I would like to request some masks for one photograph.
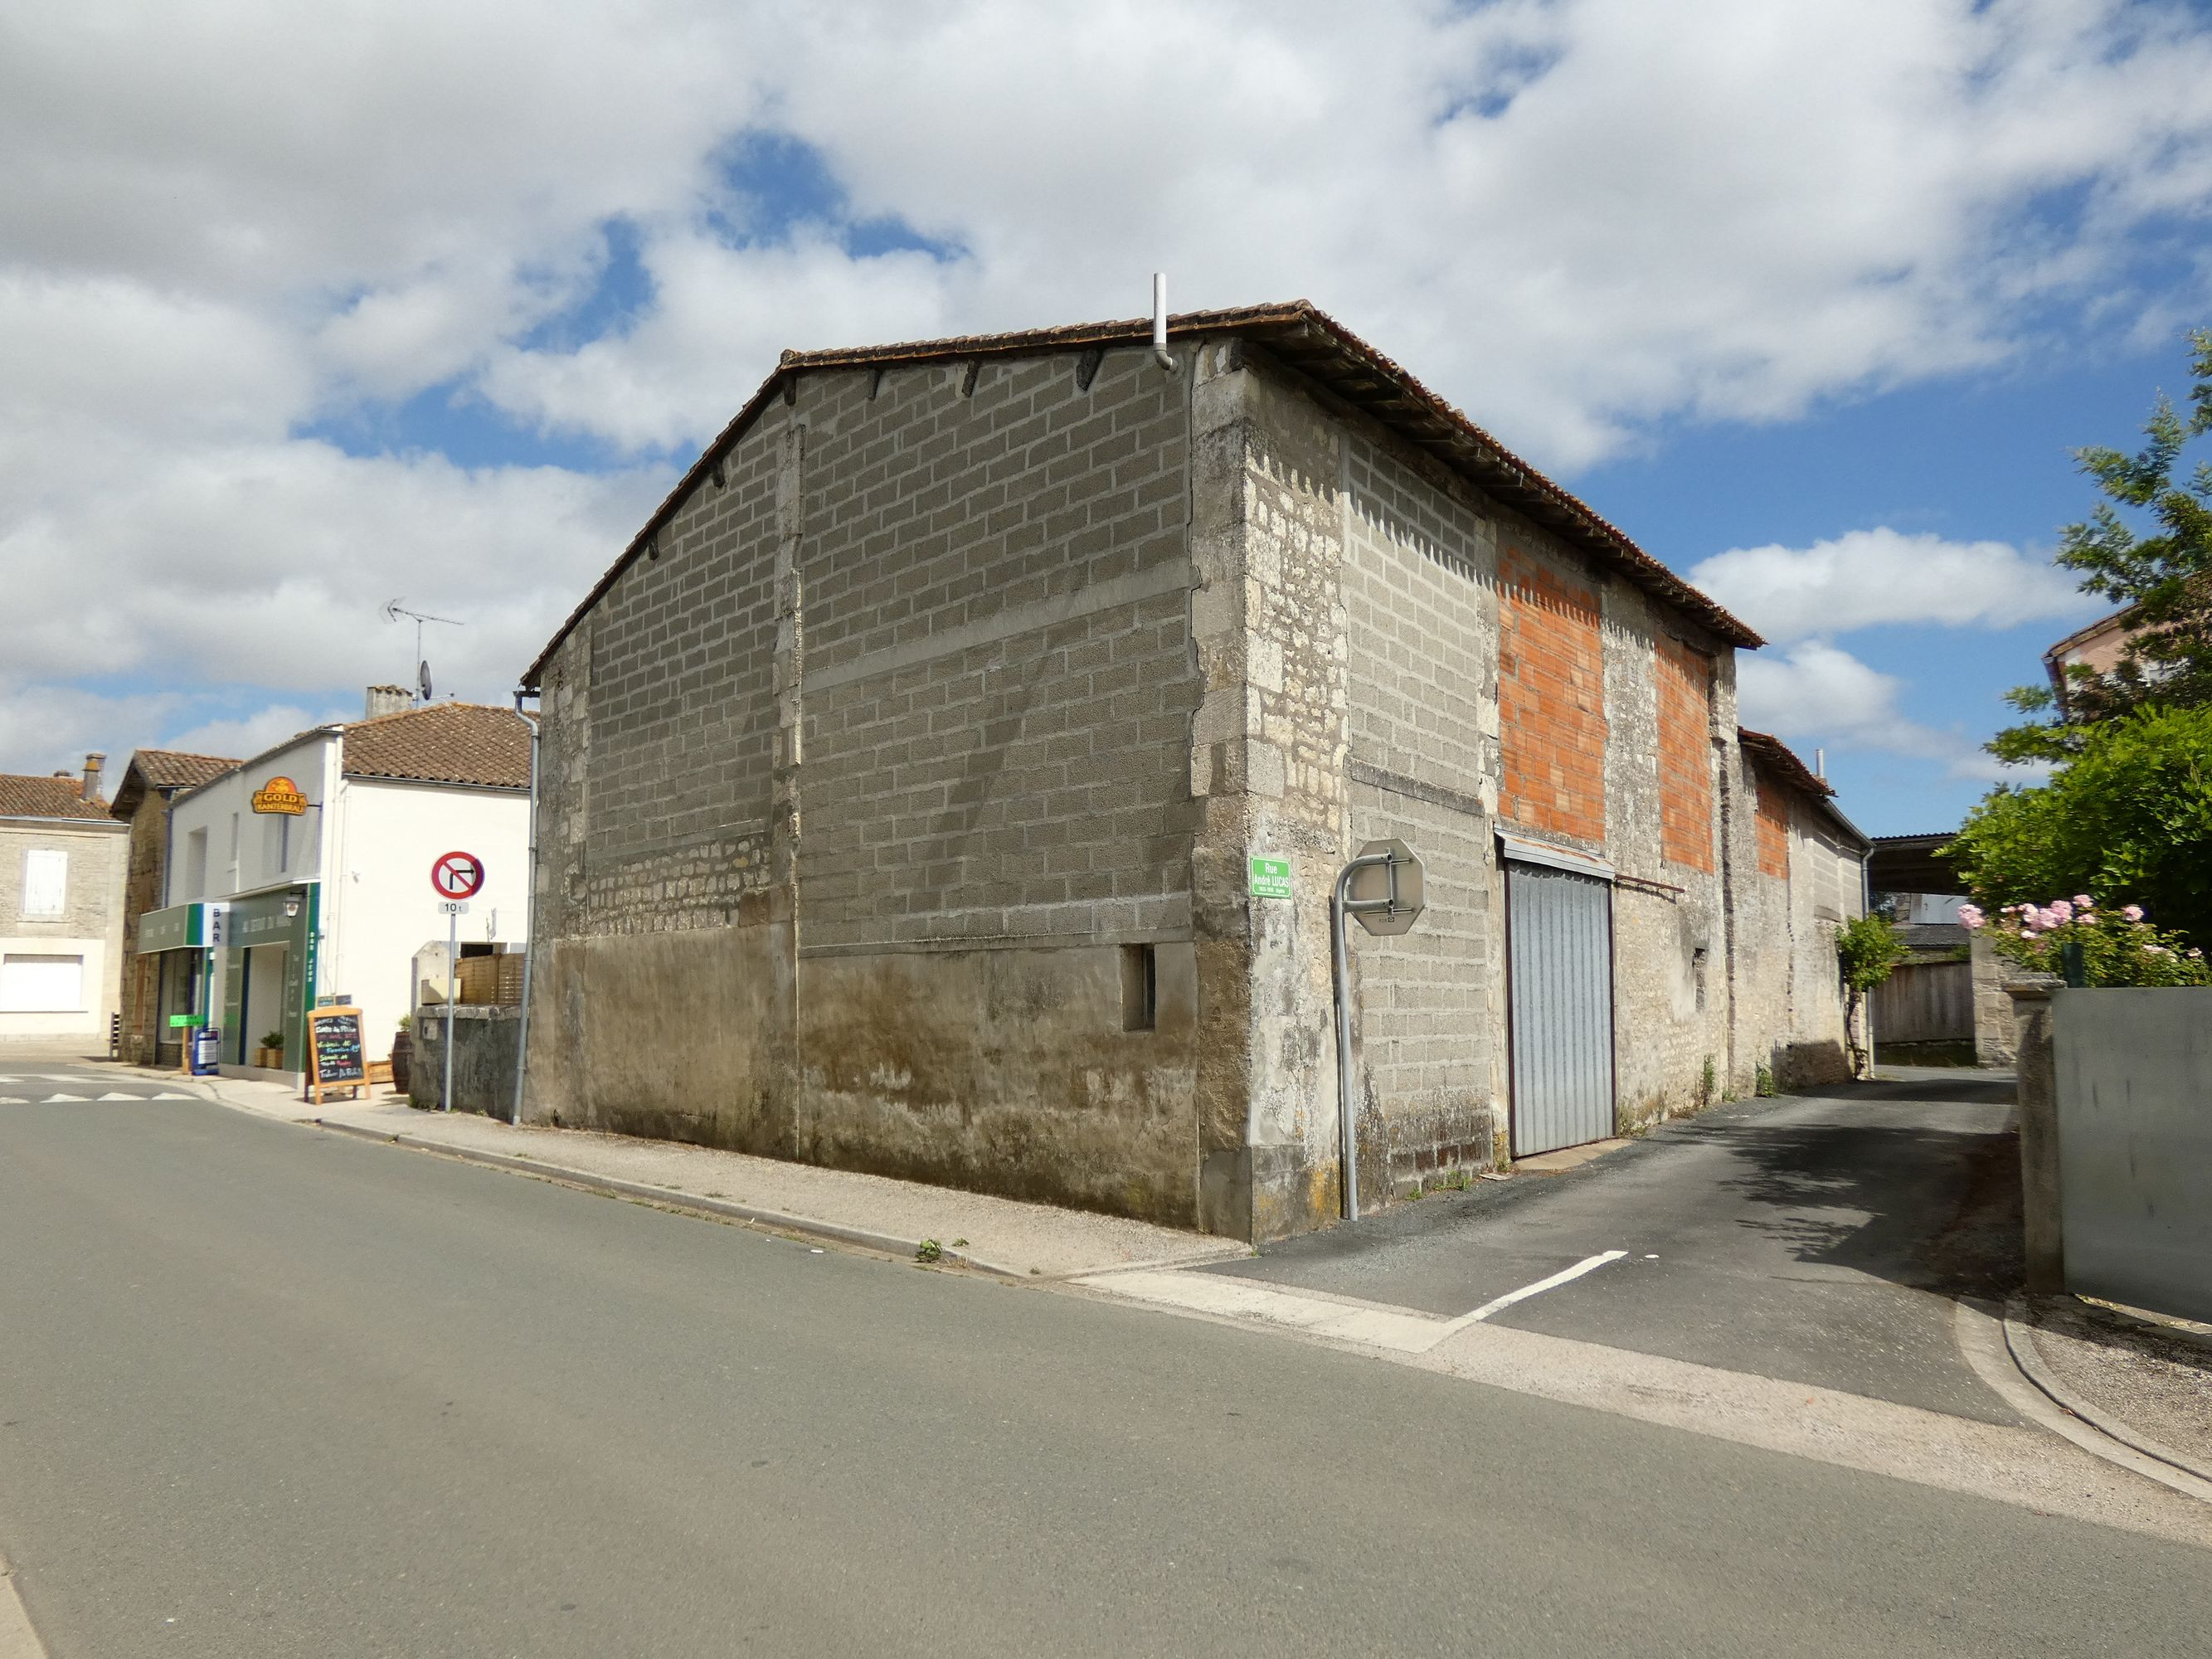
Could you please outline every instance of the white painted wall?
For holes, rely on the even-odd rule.
[[[364,1047],[370,1058],[382,1059],[410,1006],[411,958],[428,942],[444,943],[447,927],[428,876],[434,860],[455,849],[476,854],[486,866],[486,884],[460,921],[460,939],[520,944],[527,935],[527,792],[347,779],[340,786],[329,876],[324,889],[322,990],[350,994],[362,1006]]]
[[[195,900],[215,900],[317,878],[325,866],[330,787],[337,773],[338,743],[336,736],[318,731],[256,760],[242,769],[176,799],[171,817],[172,849],[166,904],[171,906]],[[280,868],[271,825],[278,816],[254,814],[250,796],[278,775],[291,777],[311,803],[306,813],[290,820],[289,862]],[[200,890],[191,890],[192,832],[204,830],[208,836],[204,881]]]

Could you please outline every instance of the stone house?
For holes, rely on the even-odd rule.
[[[117,1001],[117,974],[121,955],[125,831],[112,817],[100,790],[103,755],[88,754],[81,776],[63,771],[52,776],[0,775],[0,1048],[20,1043],[65,1044],[88,1053],[106,1051]]]
[[[120,967],[121,1058],[142,1065],[181,1065],[181,1042],[166,1024],[167,1013],[186,1012],[194,1005],[180,953],[140,953],[141,918],[164,906],[170,850],[170,802],[180,793],[211,781],[240,763],[233,759],[144,748],[135,752],[127,764],[109,811],[129,830]]]
[[[543,715],[526,1111],[537,1119],[704,1142],[1266,1237],[1324,1225],[1341,1196],[1328,896],[1339,867],[1369,840],[1401,837],[1425,862],[1427,908],[1411,932],[1352,946],[1356,1154],[1369,1200],[1529,1152],[1612,1134],[1801,1064],[1841,1030],[1820,1029],[1820,921],[1857,905],[1847,838],[1822,830],[1824,797],[1736,734],[1734,654],[1758,636],[1337,323],[1303,303],[1176,316],[1157,349],[1143,320],[871,349],[790,354],[684,477],[524,675]],[[1790,825],[1786,874],[1761,867],[1760,777]],[[1288,866],[1288,897],[1253,861]]]

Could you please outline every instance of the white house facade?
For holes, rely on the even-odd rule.
[[[117,1006],[127,830],[112,818],[100,793],[100,755],[88,755],[83,775],[0,775],[0,1048],[29,1043],[105,1048]]]

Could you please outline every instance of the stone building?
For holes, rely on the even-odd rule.
[[[526,671],[543,725],[527,1110],[538,1119],[661,1135],[1139,1215],[1247,1238],[1323,1225],[1340,1202],[1328,894],[1346,857],[1372,838],[1401,837],[1425,861],[1427,910],[1401,938],[1353,937],[1356,1156],[1368,1200],[1515,1155],[1604,1136],[1753,1082],[1822,1041],[1815,995],[1744,994],[1753,963],[1816,976],[1822,915],[1856,907],[1802,784],[1790,796],[1790,872],[1763,875],[1754,768],[1736,733],[1734,655],[1754,634],[1327,316],[1302,303],[1176,317],[1158,351],[1144,321],[786,356]],[[1255,859],[1289,866],[1288,897],[1253,877]]]
[[[103,755],[87,755],[82,776],[62,771],[52,776],[0,775],[0,1049],[12,1044],[68,1045],[88,1054],[106,1051],[117,1001],[118,964],[120,960],[125,834],[100,793]]]
[[[143,748],[133,754],[118,784],[109,813],[129,828],[120,973],[121,1057],[143,1065],[181,1065],[181,1036],[167,1028],[167,1016],[196,1008],[198,952],[140,952],[142,917],[163,907],[170,848],[170,803],[178,793],[211,781],[240,763],[234,759]]]

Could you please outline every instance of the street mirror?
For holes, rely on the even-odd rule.
[[[1402,839],[1371,841],[1360,848],[1359,857],[1388,854],[1392,862],[1355,870],[1347,888],[1347,908],[1370,934],[1380,936],[1402,935],[1409,931],[1425,907],[1425,880],[1422,863]],[[1385,903],[1389,908],[1363,908],[1358,906]]]

